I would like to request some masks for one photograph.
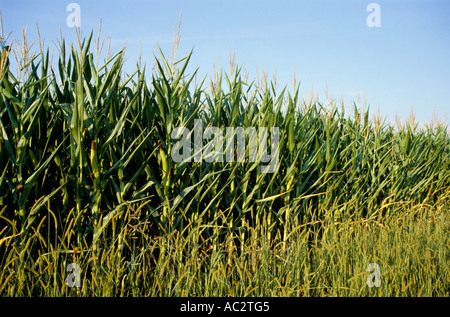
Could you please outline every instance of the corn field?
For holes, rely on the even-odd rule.
[[[354,105],[350,109],[336,103],[324,104],[315,98],[301,99],[299,85],[292,91],[275,89],[273,82],[247,82],[242,77],[242,68],[236,67],[230,75],[222,72],[215,79],[195,84],[196,73],[185,73],[193,53],[173,63],[160,51],[150,78],[146,78],[146,68],[139,65],[131,75],[124,71],[124,48],[100,65],[91,51],[92,33],[75,48],[61,41],[56,64],[50,63],[48,50],[43,49],[25,66],[29,71],[21,81],[9,69],[8,47],[3,47],[0,92],[0,293],[4,296],[384,296],[450,296],[449,251],[450,143],[448,126],[442,124],[420,128],[414,121],[391,125]],[[257,127],[279,127],[279,162],[275,173],[260,173],[260,161],[250,162],[248,148],[244,162],[176,162],[170,158],[176,140],[171,138],[173,130],[179,126],[194,130],[194,120],[201,120],[204,127]],[[384,271],[382,288],[369,289],[365,283],[367,263],[378,262]],[[73,261],[81,266],[83,285],[79,288],[69,288],[65,282],[67,265]]]

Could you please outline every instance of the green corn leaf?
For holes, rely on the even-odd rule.
[[[40,165],[34,172],[34,173],[27,178],[24,184],[24,188],[22,193],[20,194],[19,199],[19,209],[24,210],[27,199],[30,192],[32,188],[36,183],[39,176],[53,159],[60,149],[64,143],[65,142],[61,142],[61,143],[53,152],[47,159],[47,160]]]

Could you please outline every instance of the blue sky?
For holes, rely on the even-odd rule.
[[[162,1],[92,1],[20,1],[1,0],[4,33],[13,32],[9,39],[20,39],[23,27],[28,26],[28,37],[30,42],[37,39],[36,22],[46,46],[56,50],[55,44],[60,30],[67,41],[75,41],[75,30],[67,25],[67,4],[77,2],[81,9],[81,30],[85,36],[91,31],[97,34],[100,19],[102,19],[102,37],[111,36],[113,51],[117,51],[127,42],[128,67],[138,59],[140,41],[143,60],[150,68],[157,43],[169,57],[171,51],[173,31],[177,29],[181,11],[181,39],[177,55],[179,59],[193,50],[190,73],[198,66],[200,75],[211,75],[220,58],[221,67],[229,73],[229,51],[236,56],[236,64],[245,66],[250,79],[256,79],[256,68],[261,76],[262,66],[271,80],[276,73],[279,86],[287,86],[292,92],[294,69],[302,96],[307,96],[313,87],[320,100],[326,103],[325,86],[332,97],[339,100],[343,97],[346,104],[351,104],[358,92],[363,103],[364,97],[374,113],[377,109],[392,122],[396,116],[407,118],[412,108],[418,121],[429,122],[435,112],[441,120],[450,120],[450,0],[400,0],[378,1],[348,0],[338,1],[312,0],[282,1],[252,0],[202,1],[198,0]],[[369,28],[365,22],[370,13],[366,9],[370,2],[379,3],[381,10],[381,27]]]

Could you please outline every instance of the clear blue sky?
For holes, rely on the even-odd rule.
[[[309,0],[282,1],[251,0],[203,1],[198,0],[162,1],[106,1],[102,0],[76,1],[20,1],[1,0],[4,33],[13,32],[9,39],[20,39],[23,27],[28,26],[28,35],[30,42],[37,39],[36,22],[39,26],[41,37],[45,39],[45,45],[54,48],[60,29],[67,40],[74,41],[74,29],[67,26],[67,5],[72,2],[79,3],[81,10],[81,28],[84,36],[92,30],[97,33],[99,22],[102,18],[102,36],[111,36],[113,50],[117,51],[127,42],[126,56],[131,63],[138,59],[138,43],[141,42],[142,58],[150,68],[153,61],[153,56],[157,43],[168,56],[172,46],[172,32],[177,29],[179,17],[181,11],[181,40],[177,57],[183,57],[194,47],[190,71],[198,66],[202,75],[213,75],[213,64],[217,67],[219,59],[224,70],[229,71],[228,57],[229,49],[236,54],[237,65],[245,65],[251,79],[255,79],[257,66],[260,73],[262,64],[270,79],[276,73],[279,86],[287,86],[292,91],[293,77],[295,68],[297,81],[301,81],[300,92],[305,96],[310,93],[313,85],[322,101],[326,103],[325,85],[335,99],[340,99],[342,95],[347,104],[356,99],[356,91],[368,103],[373,111],[380,109],[382,114],[393,121],[397,113],[402,119],[408,117],[412,106],[418,121],[430,121],[434,110],[442,120],[450,120],[450,0],[400,0],[378,1],[349,0],[339,1]],[[369,28],[365,22],[370,13],[365,10],[370,2],[379,3],[381,10],[381,27]]]

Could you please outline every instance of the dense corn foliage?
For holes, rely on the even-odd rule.
[[[123,71],[124,49],[99,66],[90,50],[92,34],[75,49],[67,50],[63,40],[56,66],[51,66],[48,52],[43,51],[29,63],[29,75],[20,82],[4,63],[0,88],[0,261],[2,265],[0,294],[16,295],[31,294],[49,295],[76,294],[62,286],[66,261],[81,261],[87,282],[81,290],[83,295],[301,295],[366,294],[371,290],[361,290],[367,254],[353,244],[353,239],[364,248],[374,245],[378,259],[393,264],[409,255],[411,263],[406,271],[392,271],[388,278],[401,280],[398,284],[384,285],[379,295],[417,294],[448,295],[448,210],[444,207],[450,195],[450,141],[447,127],[443,125],[419,129],[415,122],[407,122],[398,129],[354,106],[351,114],[335,103],[324,105],[314,98],[301,100],[298,85],[292,94],[286,90],[278,92],[270,81],[259,85],[243,81],[240,68],[235,69],[232,76],[222,73],[216,80],[193,86],[194,74],[185,74],[190,55],[171,65],[161,52],[150,80],[145,77],[145,67],[139,67],[129,76]],[[169,155],[176,141],[171,138],[173,128],[181,127],[193,128],[195,119],[201,119],[204,127],[278,127],[280,131],[279,153],[280,162],[275,173],[260,173],[259,162],[241,162],[174,162]],[[421,239],[429,246],[425,264],[406,247],[410,240],[420,243]],[[405,213],[412,238],[398,236],[396,219],[402,219]],[[414,280],[403,283],[411,270],[427,270],[425,275],[414,273]],[[321,263],[337,261],[341,269],[328,270]],[[182,266],[186,257],[199,260],[190,267]],[[367,236],[362,229],[365,222],[376,234]],[[398,249],[388,247],[393,238],[402,242]],[[427,276],[439,285],[430,286],[425,281]],[[169,270],[179,272],[170,280]],[[2,58],[7,61],[8,56],[4,47]],[[129,285],[146,286],[144,291]],[[262,262],[264,270],[255,270]],[[436,233],[427,236],[425,230]],[[207,272],[220,272],[211,276]]]

